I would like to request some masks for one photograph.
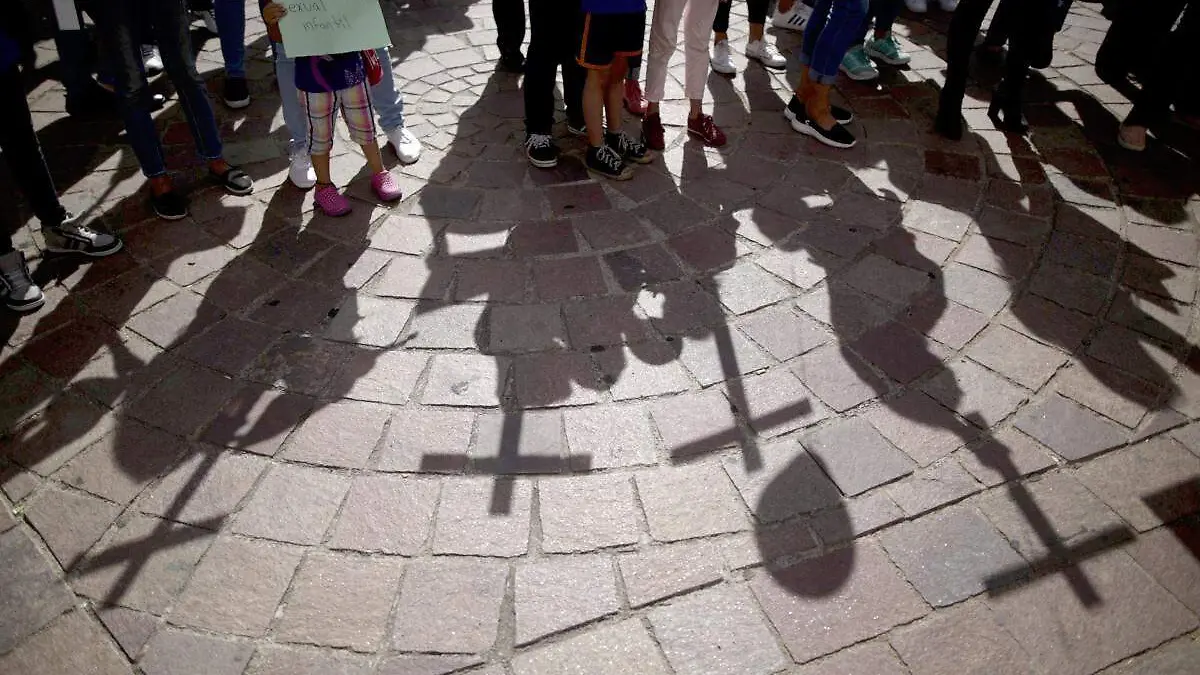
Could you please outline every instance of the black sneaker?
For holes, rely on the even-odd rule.
[[[798,124],[793,122],[793,128],[801,133],[812,137],[824,144],[831,147],[844,149],[853,147],[856,143],[856,138],[841,124],[836,122],[829,130],[822,129],[815,121],[806,118]]]
[[[552,168],[557,166],[560,153],[559,149],[549,134],[527,134],[524,145],[527,158],[532,166],[539,168]]]
[[[242,109],[248,107],[251,101],[246,79],[241,77],[227,77],[225,80],[223,98],[225,105],[232,109]]]
[[[785,117],[791,122],[795,123],[798,119],[801,120],[805,119],[807,115],[804,104],[795,96],[793,95],[784,111]],[[854,120],[852,112],[848,110],[835,105],[830,105],[831,114],[839,124],[848,124]]]
[[[170,221],[179,220],[188,216],[188,204],[185,197],[173,189],[164,193],[152,195],[150,201],[155,214],[161,219]]]
[[[502,55],[499,60],[498,65],[499,70],[511,73],[520,73],[524,72],[525,62],[525,57],[518,51],[511,53]]]
[[[235,195],[245,195],[250,194],[253,190],[253,184],[252,180],[246,172],[236,167],[231,166],[223,173],[218,174],[210,169],[209,175],[212,180],[223,188],[227,193]]]
[[[635,140],[623,131],[615,132],[605,132],[605,144],[617,152],[624,160],[640,164],[647,164],[653,160],[645,143],[639,140]]]
[[[617,151],[606,145],[596,147],[589,147],[586,154],[585,163],[587,170],[613,180],[629,180],[633,174],[633,169],[623,161]]]
[[[81,218],[74,214],[68,213],[66,218],[58,226],[42,227],[48,251],[56,253],[78,253],[92,257],[103,257],[118,252],[123,246],[122,241],[114,235],[94,229],[88,225],[81,222]]]

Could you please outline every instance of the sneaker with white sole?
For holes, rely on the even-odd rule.
[[[786,69],[787,63],[786,57],[772,44],[764,39],[750,41],[747,45],[745,52],[747,58],[759,61],[765,67],[778,70]]]
[[[736,66],[733,61],[731,48],[727,39],[715,43],[712,47],[710,55],[710,62],[712,69],[716,72],[723,74],[733,74],[737,71]]]
[[[62,223],[56,226],[42,228],[47,251],[57,253],[78,253],[91,257],[105,257],[121,250],[123,243],[119,238],[111,234],[97,230],[82,222],[80,216],[69,213]]]
[[[151,75],[164,71],[164,65],[157,48],[152,45],[141,45],[141,53],[143,60],[146,73]]]
[[[402,126],[386,132],[387,137],[400,162],[404,164],[412,164],[419,160],[422,150],[422,143],[406,127]]]
[[[865,81],[875,79],[880,75],[867,55],[862,45],[858,45],[848,49],[840,64],[839,69],[851,79],[857,81]]]
[[[777,28],[794,31],[802,31],[812,15],[812,8],[806,5],[800,0],[796,0],[794,4],[790,10],[786,12],[777,12],[772,20],[772,24]]]
[[[296,152],[290,156],[289,179],[298,189],[307,190],[312,188],[316,184],[317,180],[314,169],[311,162],[311,157],[307,153],[301,152]]]
[[[0,290],[3,290],[5,303],[8,308],[15,311],[24,312],[35,310],[43,306],[45,302],[45,297],[41,289],[32,279],[23,255],[19,250],[13,250],[0,256]]]
[[[889,34],[883,38],[867,40],[864,47],[866,54],[872,58],[892,66],[900,66],[908,64],[911,60],[911,56],[903,50],[899,43],[893,35]]]
[[[926,13],[928,10],[927,0],[904,0],[905,4],[909,11],[916,13]]]
[[[558,165],[560,150],[554,142],[552,137],[548,134],[527,134],[524,145],[527,158],[531,165],[538,168],[552,168]]]

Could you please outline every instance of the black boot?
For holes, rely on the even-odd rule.
[[[1022,135],[1028,131],[1028,123],[1022,112],[1022,103],[1019,90],[1007,85],[1007,80],[1002,82],[994,91],[988,110],[988,115],[998,130]]]

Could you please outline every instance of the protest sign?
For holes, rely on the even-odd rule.
[[[287,56],[292,57],[335,54],[360,51],[390,45],[390,39],[378,0],[275,0],[287,7],[287,13],[279,23]]]

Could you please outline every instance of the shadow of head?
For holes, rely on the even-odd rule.
[[[833,594],[844,585],[853,570],[856,552],[852,545],[841,546],[817,557],[812,557],[815,545],[809,530],[809,524],[827,545],[853,541],[855,534],[852,521],[839,491],[808,453],[798,452],[795,458],[774,476],[763,491],[755,507],[756,525],[756,542],[765,567],[777,583],[795,594],[808,597],[818,597]]]

